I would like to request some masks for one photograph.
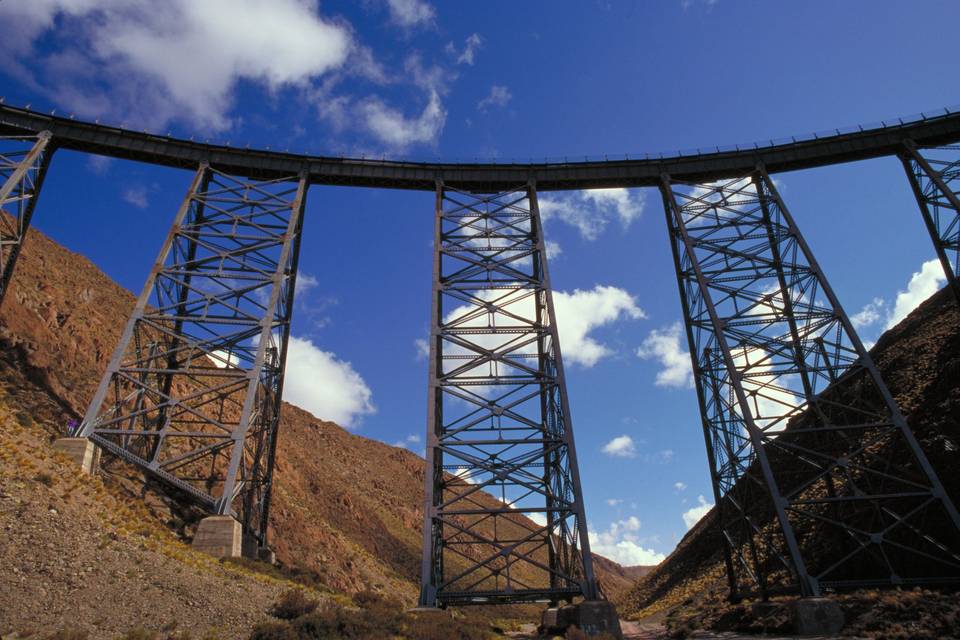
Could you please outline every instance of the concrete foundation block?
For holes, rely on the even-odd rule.
[[[789,603],[789,610],[795,633],[802,636],[832,636],[838,634],[842,629],[845,622],[843,612],[837,603],[829,598],[821,597],[811,597],[798,599]]]
[[[76,437],[70,437],[66,438],[60,438],[53,443],[53,448],[69,456],[81,469],[84,473],[91,474],[95,472],[99,464],[100,450],[95,444],[86,438]]]
[[[545,635],[564,635],[569,627],[575,626],[587,636],[596,636],[602,634],[608,634],[619,640],[623,637],[617,612],[615,606],[607,601],[597,600],[595,601],[585,601],[577,604],[547,609],[542,614],[539,632]]]
[[[231,516],[208,516],[200,522],[192,543],[193,548],[216,557],[240,557],[242,550],[242,529],[240,523]]]
[[[258,549],[258,559],[262,562],[264,562],[275,566],[277,562],[276,557],[276,553],[271,549],[267,547],[262,547]]]

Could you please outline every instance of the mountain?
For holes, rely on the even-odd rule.
[[[351,433],[290,404],[283,403],[270,534],[279,561],[287,567],[311,573],[328,589],[349,594],[371,589],[393,594],[412,604],[417,595],[420,566],[424,460],[414,453]],[[33,428],[42,430],[48,440],[57,437],[68,420],[81,418],[109,359],[135,301],[133,295],[109,279],[89,260],[64,248],[37,231],[31,230],[20,258],[12,285],[0,314],[0,380],[13,413],[30,416]],[[143,479],[120,464],[110,463],[103,477],[107,487],[144,503],[154,517],[188,540],[201,513],[178,499],[167,487]],[[635,574],[611,561],[597,557],[599,577],[607,592],[619,594],[628,588]]]

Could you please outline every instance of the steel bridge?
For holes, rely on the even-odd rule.
[[[685,323],[731,594],[767,593],[786,583],[804,596],[832,588],[960,582],[960,517],[772,180],[771,174],[879,157],[898,158],[953,293],[960,305],[960,111],[777,143],[617,160],[518,164],[413,162],[300,155],[208,144],[82,122],[0,105],[0,302],[6,292],[54,151],[67,149],[191,170],[195,174],[77,435],[181,491],[216,516],[239,523],[246,555],[265,549],[284,374],[305,200],[312,184],[415,189],[436,194],[421,604],[425,606],[602,598],[592,561],[537,196],[538,191],[650,186],[661,191]]]

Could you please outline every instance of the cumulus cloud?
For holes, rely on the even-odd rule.
[[[896,325],[918,306],[942,287],[946,280],[942,267],[938,260],[934,259],[923,263],[920,271],[913,274],[907,286],[906,290],[898,292],[895,300],[894,307],[887,321],[886,328],[888,329]]]
[[[611,220],[618,219],[625,230],[642,214],[645,204],[645,195],[643,191],[619,188],[586,190],[572,193],[547,196],[540,196],[538,201],[542,219],[544,223],[555,220],[576,228],[584,239],[595,240],[606,228]]]
[[[704,496],[700,495],[698,498],[699,506],[694,507],[684,512],[682,515],[683,520],[688,530],[690,529],[713,508],[713,504],[707,502]]]
[[[877,297],[861,309],[861,311],[850,317],[853,326],[858,329],[873,325],[882,319],[885,314],[885,302],[883,298]]]
[[[477,105],[477,109],[481,111],[485,111],[490,107],[504,107],[511,101],[512,95],[508,87],[501,85],[492,85],[487,96],[480,100]]]
[[[607,499],[605,503],[609,506],[617,506],[623,503],[623,499]]]
[[[550,240],[545,240],[545,246],[546,256],[548,260],[552,260],[559,257],[563,252],[562,246],[558,243]]]
[[[605,454],[616,457],[626,457],[631,458],[636,457],[637,452],[635,443],[631,436],[624,434],[614,438],[604,445],[601,450]]]
[[[314,289],[319,283],[316,277],[306,272],[298,271],[295,286],[295,295],[298,296],[306,295],[308,291]]]
[[[570,293],[560,291],[554,292],[554,302],[563,356],[566,361],[588,367],[595,365],[599,360],[612,354],[613,350],[589,335],[594,329],[611,324],[623,319],[643,319],[647,315],[637,304],[635,298],[624,290],[613,286],[596,285],[592,290],[583,290],[577,289]]]
[[[416,359],[420,361],[429,359],[430,349],[429,341],[427,339],[419,338],[415,340],[414,344],[416,351]]]
[[[687,488],[687,484],[683,482],[678,482],[674,483],[674,488],[678,491],[683,491]]]
[[[613,522],[605,532],[589,531],[591,550],[624,566],[651,565],[657,565],[665,559],[665,555],[652,549],[644,548],[638,534],[642,523],[634,515],[626,519]]]
[[[333,354],[317,347],[308,339],[290,336],[285,372],[283,395],[284,400],[302,408],[322,419],[329,420],[347,428],[356,427],[364,415],[373,414],[376,410],[372,401],[372,392],[366,383],[349,362],[342,361]]]
[[[396,24],[404,28],[410,28],[429,25],[433,23],[436,16],[436,12],[433,6],[422,0],[387,0],[387,4],[391,20]]]
[[[412,451],[413,445],[417,445],[421,443],[421,437],[415,434],[411,434],[404,439],[393,443],[393,447],[408,449]]]
[[[191,124],[211,130],[223,130],[231,125],[228,115],[235,86],[239,80],[257,81],[271,90],[302,84],[341,67],[350,52],[352,36],[348,27],[319,17],[317,0],[172,0],[160,4],[146,0],[46,0],[0,3],[0,21],[15,26],[7,31],[18,34],[0,46],[7,60],[7,70],[31,82],[62,105],[86,117],[134,118],[139,126],[159,126],[180,115]],[[58,20],[68,21],[72,38],[54,53],[40,54],[33,49],[33,42],[59,25]],[[57,79],[55,86],[41,87],[33,71],[39,67]]]
[[[651,331],[637,350],[637,356],[643,359],[655,359],[660,362],[662,368],[656,375],[655,384],[659,386],[672,387],[693,387],[693,377],[689,352],[681,346],[682,325],[679,321],[668,327]]]
[[[359,105],[364,124],[367,130],[384,143],[396,149],[401,149],[415,143],[434,143],[440,135],[446,120],[447,113],[441,102],[438,92],[431,89],[427,105],[418,116],[409,117],[375,97],[368,98]]]

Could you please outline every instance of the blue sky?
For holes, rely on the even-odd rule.
[[[952,49],[960,6],[953,2],[735,2],[731,0],[665,0],[658,2],[428,2],[424,0],[373,0],[317,3],[309,0],[172,0],[3,0],[0,4],[0,94],[11,104],[216,142],[318,153],[430,159],[532,159],[632,154],[757,141],[916,113],[959,103]],[[541,193],[561,332],[593,548],[625,564],[649,563],[668,553],[712,498],[685,344],[676,331],[680,308],[659,195],[651,190]],[[428,334],[433,194],[314,186],[308,201],[287,398],[366,436],[420,450],[425,421],[426,365],[417,343]],[[782,193],[841,299],[869,342],[943,282],[900,164],[883,159],[776,176]],[[35,227],[91,259],[125,287],[138,292],[190,179],[190,173],[60,151],[38,208]]]

